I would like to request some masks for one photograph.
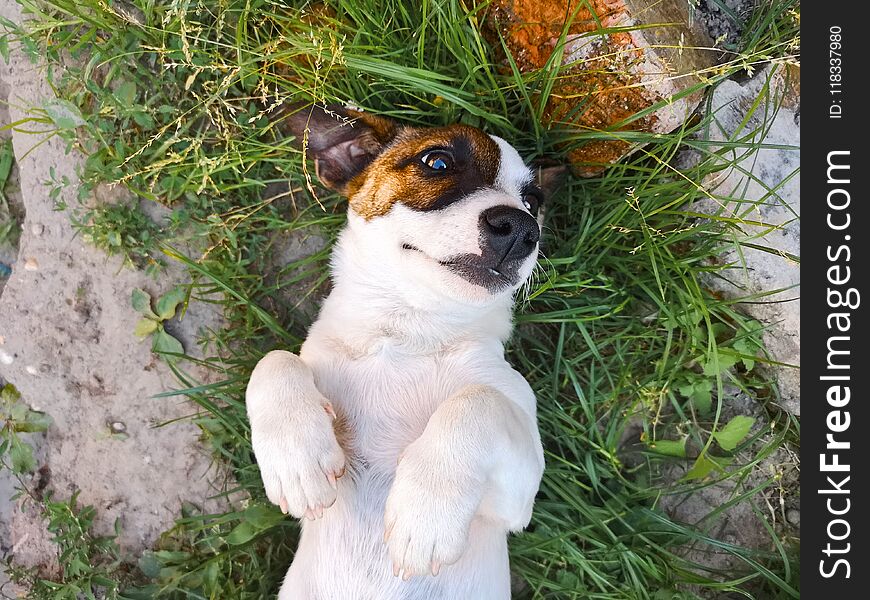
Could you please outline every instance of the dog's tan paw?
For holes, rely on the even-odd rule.
[[[298,518],[316,519],[322,517],[324,511],[336,502],[338,481],[345,472],[345,455],[337,441],[333,427],[334,413],[331,405],[320,406],[314,405],[304,407],[293,413],[292,417],[265,430],[254,430],[252,442],[268,499],[280,507],[282,511]]]
[[[459,560],[468,545],[468,532],[479,498],[472,478],[444,470],[453,467],[434,458],[423,442],[419,440],[409,446],[399,463],[394,481],[387,500],[384,520],[385,526],[384,539],[389,551],[393,566],[393,574],[406,580],[413,576],[437,575],[443,565],[449,565]]]

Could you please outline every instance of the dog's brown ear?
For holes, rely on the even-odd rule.
[[[288,106],[289,115],[284,121],[284,128],[296,137],[298,143],[314,160],[317,175],[323,185],[340,193],[346,193],[347,184],[366,167],[395,136],[399,128],[392,120],[335,105],[321,106],[300,104]]]
[[[544,194],[545,198],[550,199],[563,185],[567,177],[569,169],[563,164],[547,159],[540,159],[532,163],[532,169],[535,175],[535,183],[541,189]]]

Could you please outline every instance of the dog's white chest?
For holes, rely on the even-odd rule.
[[[458,390],[475,381],[475,362],[484,362],[473,348],[458,348],[449,353],[414,355],[394,346],[390,341],[385,341],[365,356],[350,356],[346,353],[322,351],[320,343],[315,345],[316,350],[303,349],[302,356],[312,367],[316,384],[323,394],[332,401],[343,422],[344,442],[356,467],[391,473],[395,470],[397,458],[405,447],[420,436],[435,409]]]

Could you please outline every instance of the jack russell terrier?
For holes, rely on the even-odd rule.
[[[534,393],[524,378],[505,361],[503,345],[511,333],[514,295],[534,271],[541,229],[538,214],[544,193],[516,150],[504,140],[465,125],[430,128],[405,127],[382,117],[334,106],[297,110],[285,122],[315,162],[319,181],[349,198],[348,218],[332,254],[332,288],[298,355],[278,350],[266,354],[253,371],[245,394],[254,450],[268,499],[295,517],[304,519],[299,546],[279,593],[279,600],[503,600],[511,597],[507,533],[521,531],[529,522],[544,467]]]

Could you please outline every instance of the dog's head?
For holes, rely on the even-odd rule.
[[[398,281],[436,297],[447,297],[471,304],[485,304],[495,298],[509,296],[529,278],[535,265],[541,231],[540,209],[546,192],[541,188],[557,177],[558,169],[545,170],[543,179],[525,165],[516,150],[502,139],[465,124],[433,128],[402,127],[391,120],[356,111],[330,106],[325,109],[306,107],[288,116],[288,127],[315,161],[317,176],[323,184],[349,198],[349,218],[346,236],[353,239],[353,252],[360,255],[356,263],[374,266],[385,281]]]

